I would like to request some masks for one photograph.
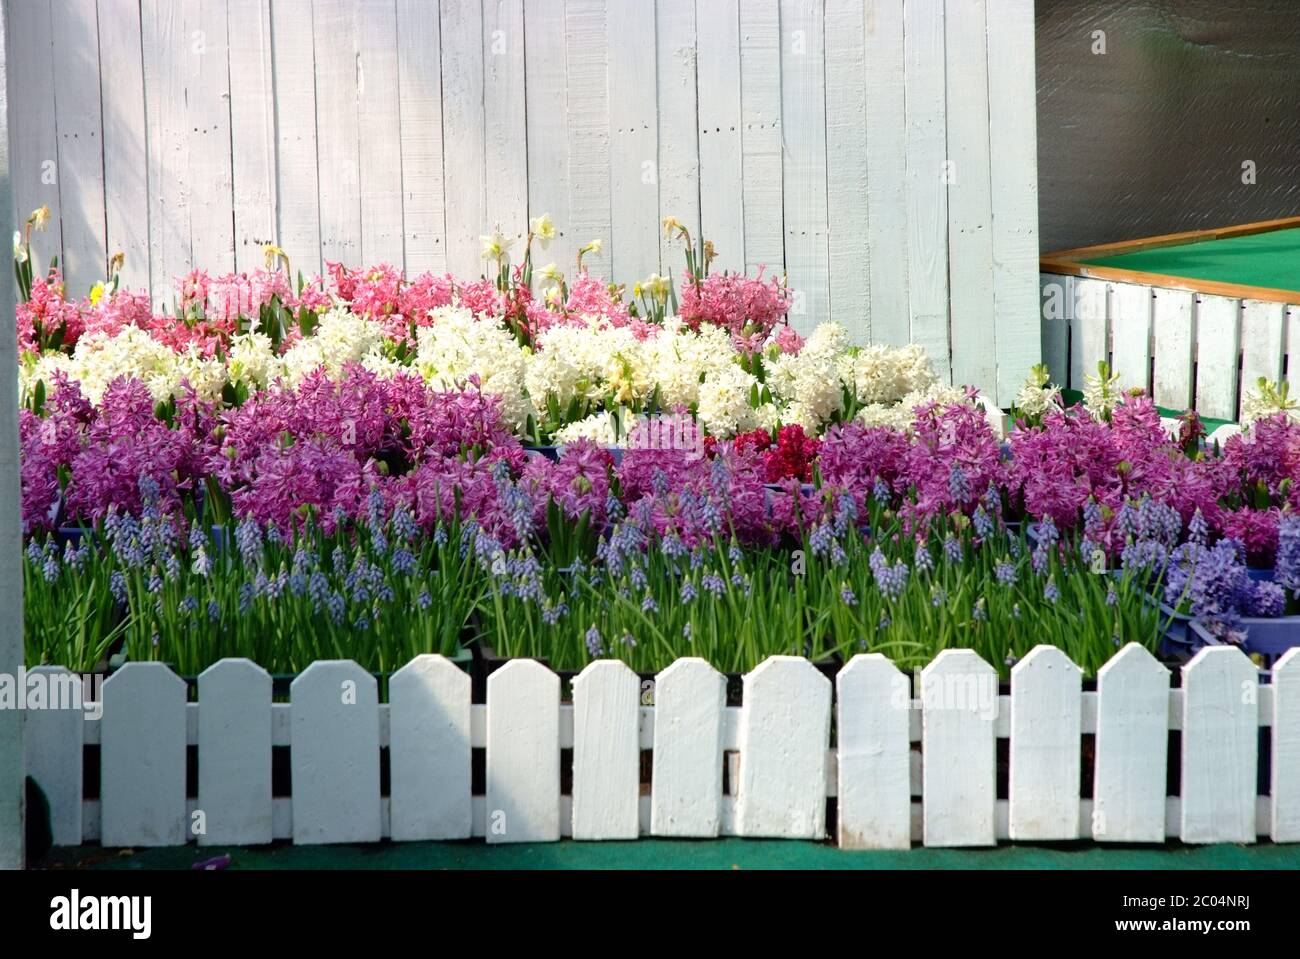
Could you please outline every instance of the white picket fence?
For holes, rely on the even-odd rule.
[[[1141,387],[1150,391],[1158,405],[1179,410],[1194,408],[1207,417],[1237,420],[1242,397],[1263,377],[1276,383],[1300,366],[1300,305],[1213,295],[1186,290],[1045,273],[1040,275],[1043,312],[1042,355],[1058,385],[1082,390],[1085,375],[1096,375],[1098,361],[1107,361],[1126,387]]]
[[[55,843],[124,846],[263,844],[278,839],[326,843],[485,838],[489,842],[625,839],[641,836],[825,838],[828,797],[835,797],[839,844],[846,848],[906,848],[916,839],[928,846],[989,846],[1001,839],[1037,841],[1091,838],[1099,842],[1209,842],[1300,841],[1300,649],[1289,652],[1262,686],[1255,666],[1237,648],[1206,648],[1183,668],[1181,688],[1172,689],[1170,671],[1133,643],[1102,668],[1095,691],[1083,691],[1080,670],[1055,647],[1040,646],[1013,668],[1010,695],[999,695],[996,671],[970,650],[945,650],[922,672],[917,699],[906,676],[881,654],[855,656],[836,678],[835,749],[832,745],[832,683],[804,659],[774,656],[744,678],[742,707],[726,707],[723,677],[700,659],[680,659],[657,676],[650,707],[640,678],[619,661],[588,665],[573,683],[573,703],[562,703],[560,677],[533,660],[514,660],[488,677],[486,705],[471,704],[471,678],[442,656],[420,656],[391,678],[389,704],[379,703],[375,678],[350,661],[318,661],[293,682],[290,703],[273,703],[271,676],[248,660],[226,659],[201,674],[197,702],[188,702],[186,684],[163,664],[130,663],[103,683],[102,718],[91,720],[78,710],[37,710],[27,713],[28,768],[49,799]],[[272,748],[290,747],[292,797],[272,797]],[[99,744],[100,797],[83,800],[83,744]],[[1181,786],[1176,797],[1166,794],[1169,731],[1181,732]],[[1257,796],[1260,727],[1270,727],[1271,795]],[[997,799],[997,739],[1009,738],[1009,798]],[[1081,799],[1081,749],[1093,735],[1094,796]],[[471,792],[471,751],[486,748],[486,794]],[[186,796],[187,746],[198,746],[198,796]],[[572,749],[572,794],[561,794],[561,751]],[[390,795],[381,796],[381,748],[389,748]],[[651,783],[641,784],[641,751],[652,750]]]

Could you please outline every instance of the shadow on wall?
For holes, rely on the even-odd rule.
[[[1036,17],[1041,250],[1046,251],[1300,214],[1300,10],[1294,0],[1257,0],[1245,5],[1217,0],[1038,0]],[[1254,183],[1242,182],[1248,171],[1253,163]]]

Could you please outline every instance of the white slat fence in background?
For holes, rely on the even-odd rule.
[[[881,655],[855,656],[836,678],[838,721],[831,736],[832,683],[804,659],[774,656],[744,678],[743,706],[725,706],[723,677],[700,659],[682,659],[655,677],[653,706],[642,702],[643,683],[623,664],[605,660],[588,666],[573,684],[573,703],[562,703],[560,678],[533,660],[514,660],[488,677],[487,705],[472,703],[469,679],[441,656],[420,656],[391,678],[390,704],[377,701],[375,678],[348,661],[317,662],[294,681],[289,703],[272,702],[269,676],[246,660],[225,660],[202,674],[196,702],[186,702],[185,684],[161,663],[130,663],[104,683],[102,719],[77,708],[30,713],[27,766],[49,801],[57,844],[102,841],[105,845],[254,844],[280,839],[316,843],[485,837],[490,842],[732,835],[822,839],[833,799],[840,844],[845,849],[991,845],[1000,839],[1157,842],[1173,836],[1190,843],[1300,840],[1300,649],[1283,656],[1264,685],[1252,663],[1235,647],[1208,648],[1183,667],[1181,689],[1152,655],[1133,643],[1102,669],[1097,691],[1082,691],[1078,668],[1054,647],[1039,647],[1013,669],[1010,695],[999,695],[996,671],[971,651],[946,650],[923,671],[916,698],[906,677]],[[99,745],[101,795],[83,799],[83,745]],[[272,747],[290,748],[291,795],[272,795]],[[1176,795],[1167,795],[1169,732],[1182,735]],[[186,798],[186,744],[198,745],[198,795]],[[486,795],[472,792],[471,755],[486,749]],[[998,740],[1009,740],[1009,794],[999,799]],[[1081,795],[1081,748],[1092,733],[1091,794]],[[390,795],[381,795],[381,750],[388,749]],[[572,750],[571,789],[562,787],[564,750]],[[641,755],[650,749],[651,777],[643,783]],[[1269,771],[1268,794],[1259,794],[1260,764]],[[1270,727],[1269,748],[1260,752],[1260,727]]]
[[[195,266],[215,272],[256,267],[262,244],[275,240],[310,274],[327,260],[479,275],[480,236],[499,224],[508,235],[522,236],[528,217],[549,212],[563,235],[541,257],[568,271],[578,247],[599,236],[606,247],[589,265],[616,282],[632,284],[652,271],[682,273],[681,249],[658,232],[658,221],[670,214],[715,242],[718,268],[786,274],[798,294],[793,320],[803,331],[828,318],[843,322],[857,342],[923,343],[943,373],[1009,401],[1038,354],[1036,129],[1032,0],[4,0],[10,9],[10,79],[15,222],[48,203],[55,222],[35,243],[42,263],[60,253],[72,292],[82,296],[118,250],[126,253],[125,282],[169,303],[175,278]]]

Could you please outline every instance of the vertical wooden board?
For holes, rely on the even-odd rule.
[[[568,116],[565,107],[567,93],[567,59],[562,53],[565,48],[565,7],[554,0],[525,0],[525,84],[528,172],[528,203],[530,219],[549,214],[555,225],[557,235],[544,251],[539,246],[534,255],[536,268],[554,262],[562,272],[571,271],[577,248],[591,238],[580,238],[574,233],[569,213],[570,181],[568,145]]]
[[[569,164],[569,211],[573,241],[579,248],[598,238],[604,242],[603,252],[585,257],[583,262],[597,275],[609,276],[609,266],[615,253],[611,235],[610,123],[608,76],[608,42],[604,0],[565,0],[566,21],[564,54],[567,62],[567,84],[566,97]]]
[[[636,0],[608,0],[607,35],[611,67],[608,77],[610,120],[611,234],[615,255],[610,264],[610,278],[631,285],[659,270],[659,208],[657,159],[658,151],[655,21],[655,6]]]
[[[720,825],[722,786],[722,753],[721,726],[725,702],[725,682],[723,676],[702,659],[684,656],[657,675],[655,683],[654,746],[652,761],[651,833],[656,836],[717,837]]]
[[[1277,384],[1282,380],[1285,352],[1286,305],[1255,300],[1243,300],[1241,345],[1242,349],[1241,395],[1245,396],[1247,391],[1257,389],[1260,377]]]
[[[624,663],[614,660],[603,660],[590,663],[573,682],[574,752],[573,756],[572,837],[579,840],[636,839],[639,834],[639,795],[640,751],[639,746],[640,682],[636,674]]]
[[[795,295],[790,314],[791,324],[805,334],[830,317],[828,216],[827,209],[827,182],[824,29],[824,0],[781,0],[781,103],[784,144],[783,186],[786,272]]]
[[[505,234],[521,242],[527,230],[528,206],[528,170],[525,89],[525,60],[524,17],[522,0],[485,0],[483,7],[485,165],[489,186],[485,195],[485,225],[499,225]]]
[[[229,34],[234,39],[230,46],[230,117],[232,156],[235,263],[238,271],[247,271],[264,266],[263,246],[277,242],[276,125],[270,0],[228,0]],[[289,250],[291,261],[299,266],[294,250]]]
[[[870,308],[871,249],[869,243],[867,85],[865,62],[865,9],[863,0],[826,0],[825,23],[827,182],[829,299],[832,316],[846,327],[854,343],[870,343],[872,335]]]
[[[205,0],[185,7],[184,112],[188,141],[188,171],[185,201],[190,247],[189,269],[204,269],[215,275],[235,270],[232,210],[234,206],[231,125],[229,42],[227,0]],[[247,35],[241,31],[239,43],[248,43]]]
[[[1150,389],[1150,351],[1153,295],[1150,287],[1125,283],[1111,283],[1110,313],[1112,333],[1113,372],[1119,374],[1123,388]]]
[[[693,237],[700,235],[699,134],[696,91],[696,0],[657,0],[656,9],[658,120],[658,159],[660,218],[674,216],[690,230]],[[685,265],[680,240],[660,232],[661,273],[679,278]]]
[[[1013,667],[1011,678],[1009,829],[1012,840],[1065,840],[1079,837],[1082,675],[1078,666],[1056,647],[1039,645]]]
[[[1070,314],[1073,302],[1073,277],[1053,274],[1040,274],[1041,360],[1047,365],[1052,381],[1062,386],[1068,385],[1070,369]],[[1020,374],[1022,383],[1029,372],[1027,368]]]
[[[487,681],[486,838],[488,843],[544,842],[560,840],[559,678],[535,660],[516,659],[491,674]]]
[[[357,51],[356,70],[359,147],[361,262],[368,264],[385,263],[402,268],[404,263],[403,184],[399,82],[397,16],[395,0],[370,0],[360,6],[357,18]]]
[[[486,203],[483,36],[482,10],[479,3],[439,3],[441,47],[442,109],[444,146],[443,161],[445,190],[446,258],[448,269],[462,280],[473,279],[483,274],[480,237],[493,228],[487,221]]]
[[[13,196],[12,221],[15,229],[22,229],[31,212],[45,205],[50,209],[50,219],[43,232],[32,231],[32,248],[38,264],[38,273],[44,273],[55,255],[62,259],[63,247],[61,229],[60,178],[55,98],[51,0],[29,0],[8,4],[8,76],[14,80],[22,78],[21,94],[17,82],[13,82],[8,104],[9,112],[10,174]],[[74,181],[67,185],[75,191]]]
[[[104,161],[100,81],[100,57],[96,6],[89,2],[73,3],[59,2],[52,6],[54,82],[60,189],[60,215],[64,252],[61,264],[69,296],[79,298],[104,277],[107,258],[105,254]],[[20,96],[32,95],[35,91],[21,89]]]
[[[993,845],[996,840],[996,724],[998,709],[998,679],[996,671],[971,650],[944,650],[923,670],[921,679],[922,723],[923,838],[925,846],[966,846]]]
[[[740,86],[740,33],[738,0],[709,0],[696,3],[697,64],[699,143],[699,189],[702,236],[713,243],[718,256],[712,267],[718,270],[741,271],[745,265],[741,103]]]
[[[1278,660],[1272,671],[1273,707],[1271,738],[1271,782],[1272,816],[1270,835],[1274,843],[1300,841],[1300,648],[1294,648]]]
[[[1193,369],[1195,341],[1195,325],[1194,294],[1189,291],[1153,288],[1153,325],[1154,357],[1153,390],[1154,400],[1158,405],[1179,411],[1191,408],[1193,403]]]
[[[739,737],[740,765],[736,814],[737,835],[751,837],[822,839],[825,833],[826,769],[831,707],[831,682],[803,657],[777,656],[769,658],[744,677],[744,704]]]
[[[101,728],[101,844],[106,847],[181,845],[189,839],[186,817],[186,683],[160,663],[127,663],[104,683]]]
[[[904,0],[904,40],[907,168],[906,177],[907,235],[911,341],[924,347],[940,380],[950,381],[947,191],[943,186],[946,169],[946,97],[943,0]]]
[[[441,272],[446,269],[441,86],[439,14],[436,6],[424,0],[397,0],[397,40],[402,178],[402,208],[406,270],[413,276],[426,271]]]
[[[361,238],[361,185],[359,167],[359,125],[357,29],[357,9],[354,0],[314,0],[313,27],[321,249],[323,260],[340,262],[349,267],[364,266]]]
[[[187,199],[191,192],[188,154],[190,147],[187,131],[186,90],[188,36],[183,7],[161,0],[141,0],[141,20],[146,112],[149,240],[152,296],[155,306],[164,308],[174,300],[174,282],[188,271],[191,256]]]
[[[743,220],[746,267],[749,272],[764,267],[778,276],[785,264],[784,214],[783,210],[782,47],[780,0],[741,0],[738,9],[740,30],[741,162],[743,181]]]
[[[321,660],[312,663],[291,685],[292,838],[295,844],[377,842],[381,837],[380,748],[377,680],[350,660]]]
[[[122,286],[132,290],[148,290],[150,282],[149,209],[148,172],[140,4],[134,0],[98,0],[98,21],[101,90],[112,90],[111,109],[105,110],[102,119],[106,247],[108,254],[123,253]]]
[[[1300,306],[1292,305],[1287,305],[1285,323],[1285,338],[1288,355],[1284,372],[1284,377],[1289,380],[1293,378],[1300,380]]]
[[[278,205],[278,243],[291,256],[291,262],[309,275],[322,270],[320,201],[317,148],[317,121],[314,45],[308,40],[315,35],[313,9],[310,0],[275,0],[271,7],[274,95],[276,126],[275,152],[278,159],[275,183]]]
[[[249,660],[226,658],[208,668],[199,677],[198,757],[198,810],[202,812],[205,831],[197,834],[198,845],[254,845],[272,842],[272,682],[269,673]]]
[[[469,675],[441,655],[420,655],[392,676],[389,686],[390,709],[391,837],[394,841],[456,839],[470,838],[472,823],[471,784],[471,692]]]
[[[1099,376],[1099,362],[1109,362],[1109,284],[1103,280],[1076,278],[1073,284],[1073,311],[1071,315],[1071,359],[1070,388],[1083,390],[1087,377]]]
[[[865,0],[865,48],[868,185],[868,229],[871,335],[874,342],[904,346],[910,341],[909,262],[907,199],[907,147],[904,70],[903,0]]]
[[[954,383],[975,386],[994,396],[998,386],[993,267],[993,248],[987,48],[984,39],[986,31],[986,5],[984,0],[946,0],[944,17],[947,58],[948,175],[947,180],[951,302],[952,377]]]
[[[1197,351],[1196,374],[1196,408],[1202,416],[1232,420],[1236,418],[1236,405],[1238,390],[1238,367],[1240,347],[1241,301],[1234,298],[1202,294],[1197,303],[1196,335]]]
[[[909,849],[911,841],[910,741],[911,692],[908,679],[882,654],[855,655],[837,675],[837,818],[839,847],[846,849]]]
[[[1041,360],[1034,299],[1039,256],[1037,150],[1037,94],[1035,78],[1035,29],[1033,0],[987,0],[988,44],[991,194],[993,205],[993,265],[995,326],[998,351],[998,405],[1007,406],[1012,401],[1028,369]]]
[[[1255,842],[1258,729],[1258,670],[1239,648],[1228,646],[1203,648],[1183,669],[1182,773],[1180,838],[1184,843]]]
[[[27,671],[27,690],[31,690],[33,677],[44,692],[44,707],[27,712],[24,721],[24,746],[27,774],[40,788],[48,805],[53,845],[59,846],[77,846],[83,843],[83,749],[84,727],[97,708],[90,703],[88,684],[79,676],[62,667],[40,666]],[[35,812],[29,808],[28,816]]]
[[[1099,670],[1092,823],[1092,838],[1099,842],[1164,842],[1166,837],[1166,780],[1169,714],[1170,672],[1139,644],[1129,643]]]

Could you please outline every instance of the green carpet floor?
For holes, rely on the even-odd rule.
[[[41,865],[46,868],[157,869],[190,869],[197,863],[229,853],[232,869],[477,869],[631,869],[804,869],[809,870],[878,869],[1080,869],[1084,870],[1183,869],[1300,869],[1300,845],[1200,846],[1101,847],[1088,843],[1049,845],[1003,845],[993,849],[971,850],[914,848],[905,852],[848,852],[826,843],[729,839],[699,841],[646,839],[634,842],[572,842],[488,846],[480,840],[452,843],[387,843],[351,846],[297,846],[279,844],[268,847],[230,849],[183,847],[148,850],[108,850],[92,846],[55,849]]]
[[[1286,290],[1300,290],[1300,227],[1243,236],[1165,247],[1084,260],[1088,264],[1190,278]]]

